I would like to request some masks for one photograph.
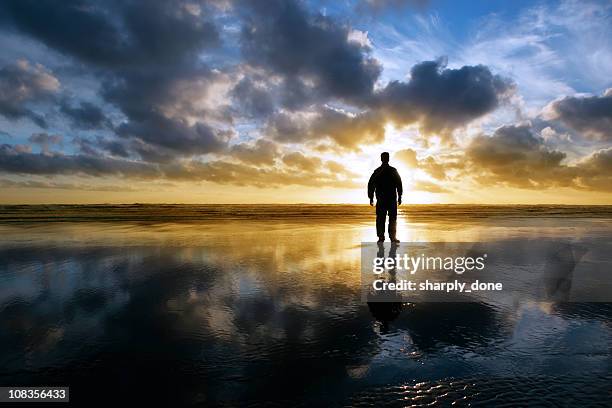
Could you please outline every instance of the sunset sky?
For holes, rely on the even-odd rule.
[[[189,203],[367,203],[366,182],[379,163],[379,152],[388,150],[404,181],[406,203],[515,203],[612,204],[612,2],[565,2],[483,1],[478,2],[377,0],[359,1],[54,1],[4,0],[0,4],[0,203],[117,203],[148,202]]]

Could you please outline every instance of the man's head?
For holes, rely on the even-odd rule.
[[[381,160],[383,164],[384,163],[388,164],[389,162],[389,153],[387,152],[382,152],[380,158],[381,156]]]

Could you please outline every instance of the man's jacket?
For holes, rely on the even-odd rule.
[[[377,201],[389,202],[393,202],[397,201],[397,195],[401,196],[403,192],[401,179],[399,174],[395,168],[387,164],[383,164],[373,172],[368,183],[368,196],[371,201],[376,193]]]

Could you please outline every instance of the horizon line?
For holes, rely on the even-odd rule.
[[[0,203],[0,206],[22,206],[63,205],[67,206],[78,205],[84,206],[137,205],[172,205],[195,206],[207,205],[230,206],[234,206],[267,205],[271,206],[278,205],[295,205],[293,206],[306,205],[337,206],[343,205],[362,206],[370,207],[367,203],[311,203],[306,202],[300,203],[264,203],[260,202],[256,203],[192,203],[170,202],[143,202],[121,203],[99,202],[101,203],[56,203],[50,202],[48,203]],[[612,206],[612,203],[606,204],[571,204],[549,203],[403,203],[398,207],[415,206],[565,206],[569,207],[574,206]]]

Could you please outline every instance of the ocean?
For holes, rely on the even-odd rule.
[[[70,401],[108,403],[129,402],[191,405],[260,406],[415,406],[448,405],[523,406],[530,402],[544,406],[612,406],[612,302],[516,301],[494,297],[459,303],[438,302],[396,303],[384,309],[361,301],[360,243],[375,240],[374,209],[359,205],[132,205],[0,205],[0,386],[70,386]],[[589,247],[580,266],[611,271],[608,254],[612,253],[612,206],[510,206],[426,205],[399,207],[398,235],[402,242],[537,242],[545,239]],[[521,280],[522,270],[512,271]]]

